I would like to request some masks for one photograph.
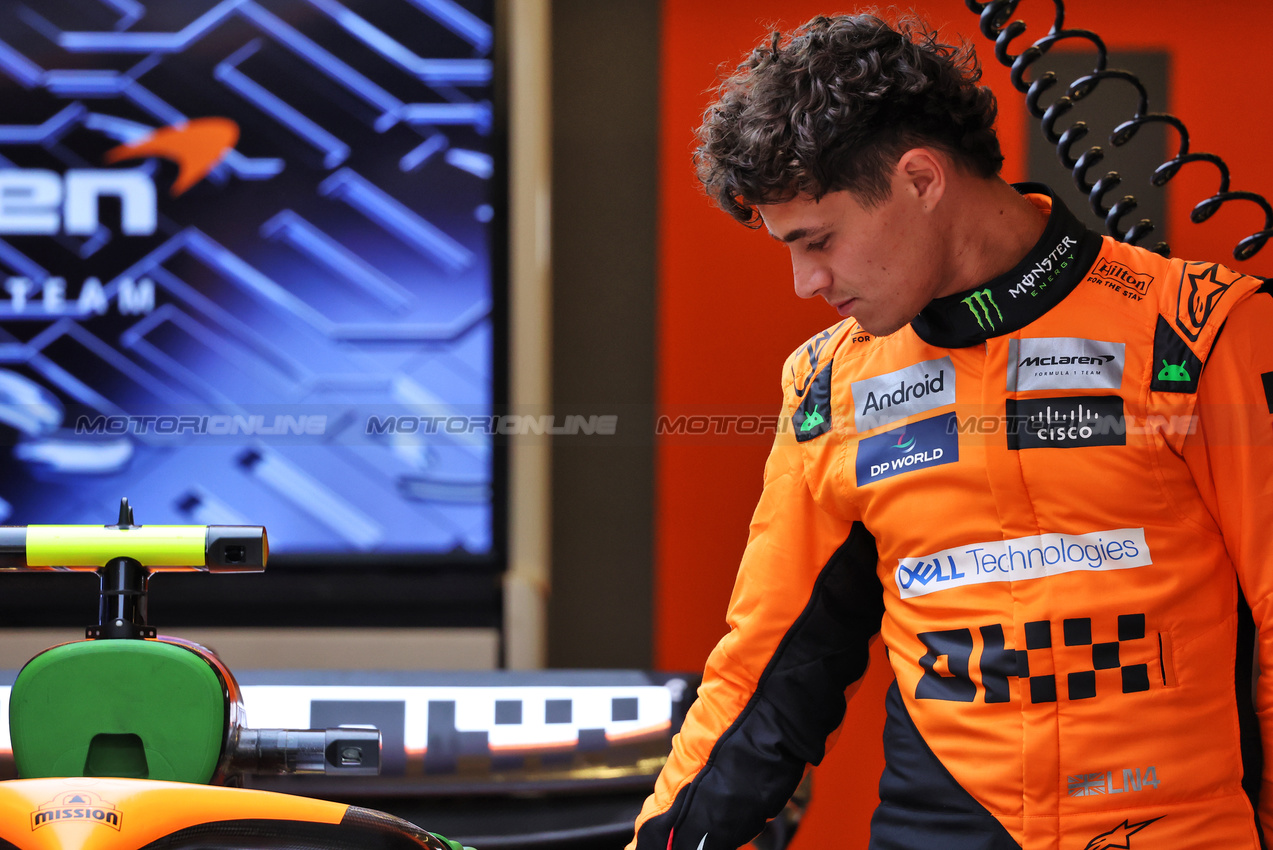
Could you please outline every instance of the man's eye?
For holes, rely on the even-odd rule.
[[[808,243],[807,250],[812,251],[820,251],[826,247],[829,237],[824,237],[816,242]]]

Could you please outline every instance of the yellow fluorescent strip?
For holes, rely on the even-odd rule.
[[[207,525],[150,525],[127,529],[71,525],[28,525],[26,536],[26,562],[31,567],[50,566],[97,568],[116,558],[125,555],[149,567],[205,564]]]

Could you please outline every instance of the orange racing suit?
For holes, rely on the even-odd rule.
[[[808,765],[819,763],[867,662],[869,641],[881,635],[896,678],[887,698],[884,772],[871,829],[872,848],[1061,848],[1258,848],[1260,830],[1244,792],[1234,680],[1240,586],[1255,616],[1262,666],[1273,669],[1273,551],[1273,288],[1217,264],[1167,259],[1088,231],[1041,185],[1017,188],[1049,216],[1045,232],[1018,267],[974,290],[935,300],[907,328],[876,338],[843,321],[799,348],[784,365],[784,413],[791,425],[775,441],[728,613],[729,631],[709,657],[702,687],[641,816],[629,850],[724,850],[745,844],[781,809]],[[1256,701],[1262,727],[1273,721],[1273,686],[1264,679]],[[1266,831],[1273,823],[1267,780],[1260,812]]]

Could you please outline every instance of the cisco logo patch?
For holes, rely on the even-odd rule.
[[[1008,449],[1015,450],[1042,448],[1069,448],[1126,445],[1126,425],[1123,399],[1116,396],[1080,396],[1070,397],[1006,400],[1006,411],[1008,422]]]
[[[910,423],[905,426],[859,441],[856,465],[857,484],[861,486],[904,473],[958,461],[958,440],[955,413]]]

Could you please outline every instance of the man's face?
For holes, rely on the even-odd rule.
[[[830,192],[817,201],[804,194],[787,202],[757,206],[770,235],[790,247],[796,293],[803,298],[821,296],[842,316],[855,318],[868,333],[887,336],[911,321],[925,305],[943,292],[947,278],[942,269],[943,246],[931,212],[932,204],[905,179],[896,179],[889,200],[867,209],[848,191]]]

